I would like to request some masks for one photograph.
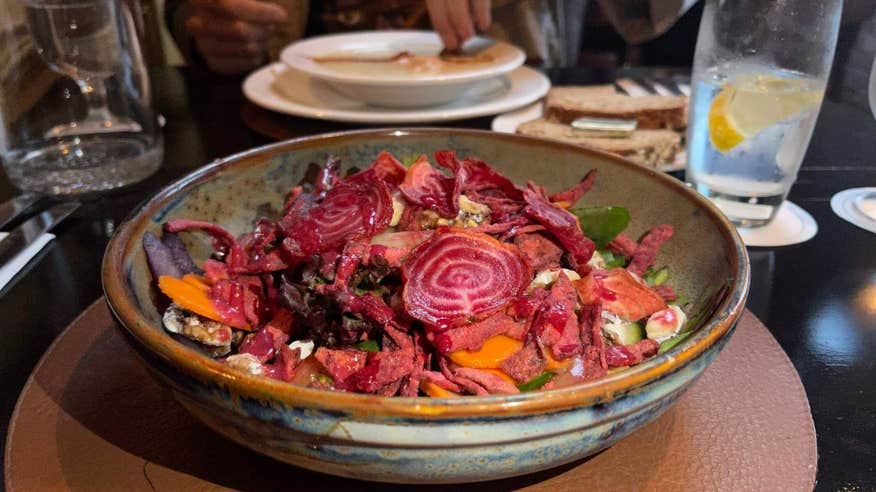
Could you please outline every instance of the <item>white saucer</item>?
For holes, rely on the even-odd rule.
[[[451,103],[439,106],[420,108],[387,108],[372,106],[346,98],[322,83],[281,63],[274,63],[258,70],[249,75],[243,83],[243,92],[250,101],[264,108],[292,115],[332,121],[367,123],[416,123],[449,121],[490,115],[518,108],[541,98],[547,93],[550,83],[546,76],[528,67],[519,67],[508,74],[480,82],[459,99]]]
[[[783,246],[801,243],[809,240],[817,234],[818,228],[816,221],[810,214],[792,202],[785,200],[780,207],[775,218],[766,226],[755,228],[737,228],[738,232],[747,246],[772,247]]]
[[[847,221],[870,232],[876,233],[876,220],[874,220],[862,212],[856,204],[856,200],[865,195],[872,192],[876,192],[876,187],[868,188],[856,188],[845,190],[834,195],[831,200],[831,207],[836,214]]]
[[[523,123],[539,118],[543,116],[543,103],[538,102],[522,108],[496,116],[492,121],[491,128],[493,131],[505,133],[515,133],[518,126]],[[685,169],[686,165],[686,152],[682,150],[677,153],[673,162],[657,167],[661,171],[666,172],[679,171]]]

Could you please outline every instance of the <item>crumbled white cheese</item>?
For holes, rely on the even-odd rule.
[[[245,353],[243,354],[238,354],[232,355],[226,358],[225,361],[228,366],[253,375],[262,375],[264,372],[264,368],[261,362],[252,354]]]
[[[305,359],[311,355],[313,351],[315,346],[314,342],[310,340],[304,341],[294,341],[289,344],[289,348],[293,350],[297,348],[301,350],[299,354],[300,359]]]
[[[538,288],[545,288],[553,284],[556,280],[561,270],[568,277],[570,281],[577,281],[582,277],[576,272],[569,269],[558,269],[554,268],[541,271],[536,274],[529,287],[529,291]]]
[[[400,192],[396,191],[392,196],[393,214],[389,226],[392,227],[397,226],[401,219],[404,212],[405,207],[404,202],[400,196]]]
[[[660,343],[678,334],[687,321],[686,315],[682,309],[674,305],[654,313],[649,318],[645,327],[648,338]]]
[[[595,269],[605,269],[606,265],[604,260],[601,255],[598,251],[594,251],[590,259],[587,263],[588,266]]]

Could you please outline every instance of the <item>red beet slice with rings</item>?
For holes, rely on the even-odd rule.
[[[528,286],[533,276],[532,269],[525,257],[515,245],[501,242],[485,234],[454,228],[443,228],[436,231],[431,239],[414,249],[402,267],[405,284],[403,292],[404,305],[409,315],[428,324],[434,329],[442,330],[478,320],[507,305],[519,297]]]
[[[392,216],[392,200],[388,187],[371,172],[360,176],[356,179],[350,178],[338,184],[329,191],[323,201],[298,215],[294,210],[281,221],[280,226],[288,236],[284,242],[284,247],[295,257],[305,257],[315,253],[336,249],[347,242],[374,235],[387,229]]]
[[[459,191],[455,179],[446,176],[430,164],[427,157],[423,155],[409,168],[404,180],[399,186],[400,191],[409,202],[433,210],[443,217],[451,218],[456,216],[459,212],[457,199]]]

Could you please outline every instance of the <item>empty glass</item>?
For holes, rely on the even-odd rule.
[[[688,162],[687,179],[699,192],[712,199],[736,225],[748,227],[762,226],[772,220],[795,180],[815,124],[833,57],[840,22],[841,0],[707,0],[700,27],[694,63],[690,122],[688,132]]]
[[[0,123],[0,158],[10,179],[20,189],[49,194],[80,194],[115,188],[136,182],[150,175],[160,166],[163,150],[156,115],[150,107],[148,80],[130,10],[120,0],[0,0]]]

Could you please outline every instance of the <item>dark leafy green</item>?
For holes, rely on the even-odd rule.
[[[598,248],[603,248],[621,232],[626,228],[630,220],[630,213],[626,208],[618,206],[575,208],[569,210],[578,218],[583,234],[592,239]]]
[[[370,352],[379,352],[380,348],[376,340],[364,340],[366,341],[361,341],[356,344],[359,349],[363,351]]]
[[[525,382],[518,385],[518,389],[522,392],[526,392],[535,390],[540,388],[546,384],[554,377],[555,373],[549,371],[545,371],[529,380]]]

